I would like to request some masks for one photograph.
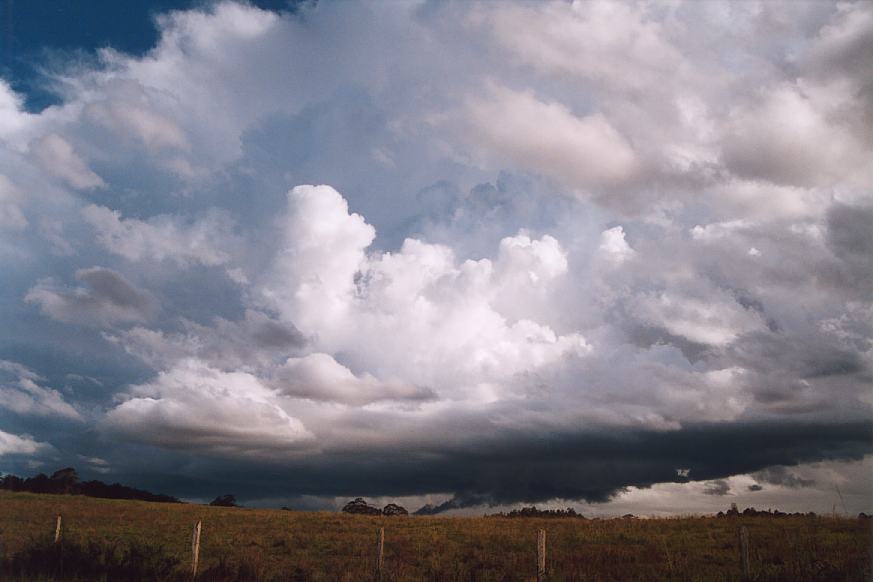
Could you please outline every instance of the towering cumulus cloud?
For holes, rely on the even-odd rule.
[[[328,508],[338,496],[404,497],[438,511],[527,502],[589,504],[584,510],[610,512],[651,503],[643,512],[722,509],[726,498],[756,500],[777,491],[786,510],[830,509],[836,484],[853,512],[872,510],[873,413],[873,126],[871,3],[709,2],[304,3],[283,13],[225,0],[156,16],[158,41],[142,55],[103,49],[84,62],[72,55],[44,79],[55,104],[37,111],[14,78],[0,81],[0,386],[0,470],[27,472],[30,467],[97,457],[114,479],[199,500],[229,486],[249,503],[314,496]]]

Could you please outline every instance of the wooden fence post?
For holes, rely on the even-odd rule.
[[[546,578],[546,531],[543,529],[539,529],[537,539],[537,582],[545,582]]]
[[[377,532],[376,541],[376,559],[374,575],[374,582],[382,582],[382,576],[384,549],[384,528],[379,528]]]
[[[202,522],[198,521],[193,528],[192,545],[192,578],[196,578],[199,562],[200,542]]]
[[[58,514],[56,520],[56,524],[54,540],[55,544],[59,543],[61,535],[62,525],[62,518],[60,514]]]
[[[749,553],[749,535],[747,527],[743,525],[739,530],[739,536],[741,557],[743,577],[743,580],[751,580],[751,573]]]

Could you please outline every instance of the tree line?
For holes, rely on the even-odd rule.
[[[183,503],[177,497],[161,494],[156,494],[143,490],[116,483],[108,484],[98,480],[80,481],[77,471],[72,466],[54,472],[51,476],[41,473],[33,477],[25,478],[10,474],[0,477],[0,489],[4,490],[48,494],[67,494],[110,499],[123,499],[170,503]]]

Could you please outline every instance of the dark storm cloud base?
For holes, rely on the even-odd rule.
[[[224,461],[199,465],[199,478],[136,475],[136,483],[182,496],[201,496],[205,490],[233,490],[242,500],[270,497],[320,496],[324,497],[401,496],[447,493],[455,495],[437,511],[483,505],[542,502],[554,499],[604,502],[627,487],[647,487],[659,483],[713,480],[755,472],[769,467],[832,460],[856,460],[873,451],[873,422],[859,421],[847,423],[784,423],[768,422],[694,425],[673,431],[616,430],[600,433],[593,431],[570,435],[517,435],[503,441],[446,452],[385,451],[378,453],[332,454],[266,467],[261,463],[230,465]],[[687,479],[679,476],[677,469],[690,469]]]

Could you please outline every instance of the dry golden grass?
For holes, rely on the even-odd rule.
[[[177,557],[182,565],[190,563],[192,525],[199,520],[203,522],[201,566],[204,571],[223,559],[245,564],[254,579],[288,579],[322,581],[360,581],[372,578],[376,530],[385,527],[385,580],[494,581],[535,579],[537,528],[548,530],[547,568],[550,580],[739,580],[740,570],[737,530],[742,523],[750,530],[753,574],[760,580],[871,580],[871,521],[825,517],[745,518],[682,518],[638,520],[510,519],[501,518],[367,517],[328,513],[313,513],[108,500],[79,497],[0,492],[0,534],[6,557],[22,550],[36,537],[53,534],[56,514],[63,515],[65,539],[120,544],[145,542],[162,546],[167,554]]]

